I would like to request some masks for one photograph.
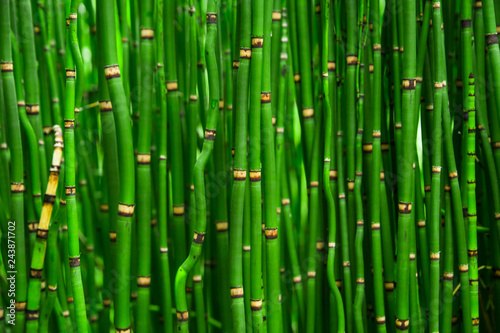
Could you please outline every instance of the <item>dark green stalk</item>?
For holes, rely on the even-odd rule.
[[[196,215],[197,219],[195,223],[193,241],[191,245],[189,256],[179,268],[176,275],[175,284],[175,293],[177,312],[178,327],[179,331],[187,332],[188,328],[188,313],[185,287],[187,277],[193,267],[199,259],[201,253],[206,231],[206,202],[205,191],[204,170],[214,146],[217,122],[217,110],[219,98],[219,83],[215,43],[217,35],[217,7],[216,2],[211,0],[208,4],[207,13],[207,22],[206,57],[208,66],[210,95],[210,105],[205,132],[205,137],[202,151],[195,164],[194,171],[194,184],[196,200]],[[166,83],[168,88],[169,82]]]
[[[154,79],[154,45],[153,0],[142,1],[141,16],[141,39],[140,48],[141,60],[139,102],[139,109],[140,113],[137,149],[137,167],[136,171],[137,183],[137,203],[138,259],[138,267],[137,276],[138,294],[135,325],[137,331],[148,331],[150,326],[149,306],[150,300],[151,266],[151,171],[150,163],[151,159],[151,143],[152,111]],[[122,20],[127,16],[122,15]]]
[[[247,160],[248,114],[248,94],[251,51],[251,2],[247,0],[241,2],[241,26],[239,62],[238,75],[236,90],[236,105],[234,115],[235,126],[233,176],[233,186],[231,199],[230,222],[231,220],[230,237],[230,249],[229,254],[231,263],[229,272],[230,276],[230,284],[231,288],[243,287],[243,266],[242,255],[244,230],[243,232],[244,214],[245,194],[247,182],[246,172],[248,164]],[[232,298],[232,310],[233,330],[240,331],[244,329],[246,322],[244,308],[244,301],[243,297]]]
[[[135,198],[135,177],[133,157],[132,136],[129,119],[129,110],[125,93],[122,83],[117,58],[117,50],[115,37],[116,31],[114,16],[115,10],[113,1],[107,0],[100,0],[99,5],[104,17],[108,20],[103,26],[104,64],[104,71],[107,82],[116,125],[120,184],[120,191],[118,209],[116,241],[116,269],[117,279],[115,303],[115,330],[127,330],[130,326],[130,280],[125,277],[130,277],[131,233],[131,227]]]
[[[442,282],[443,288],[443,306],[441,318],[441,332],[451,332],[452,320],[453,294],[453,271],[454,259],[453,236],[452,216],[451,205],[451,189],[449,185],[449,181],[445,178],[444,195],[445,207],[444,226],[444,239],[445,237],[444,245],[443,284]]]

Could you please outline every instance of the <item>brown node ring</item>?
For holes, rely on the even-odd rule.
[[[76,257],[74,258],[69,258],[69,263],[70,267],[75,268],[75,267],[79,267],[80,265],[80,257]]]
[[[119,203],[118,210],[118,214],[119,216],[130,217],[133,215],[135,206],[134,204],[130,205]]]
[[[265,231],[265,238],[268,239],[277,239],[278,237],[278,228],[267,228],[266,226]]]
[[[211,141],[215,140],[216,132],[216,130],[206,129],[205,132],[205,140],[209,140]]]
[[[120,70],[118,65],[109,65],[104,67],[105,75],[106,79],[120,78]]]
[[[199,233],[195,231],[194,234],[193,238],[193,242],[197,244],[203,244],[205,236],[205,233]]]
[[[206,20],[207,24],[216,24],[217,22],[217,13],[207,13],[206,16]]]

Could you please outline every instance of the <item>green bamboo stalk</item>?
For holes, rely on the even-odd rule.
[[[251,48],[251,5],[250,1],[242,1],[241,6],[240,35],[239,40],[240,46],[238,74],[236,90],[236,105],[234,115],[235,126],[233,176],[233,186],[231,200],[230,219],[231,223],[230,232],[230,243],[229,254],[231,263],[229,273],[231,290],[234,288],[244,287],[243,270],[243,263],[242,259],[243,253],[243,246],[244,228],[243,230],[245,197],[247,181],[247,168],[248,164],[247,160],[248,114],[248,97],[250,66],[250,61],[252,52]],[[249,318],[245,319],[244,304],[244,297],[232,297],[231,306],[232,312],[233,330],[240,331],[244,329],[246,322]]]
[[[113,1],[104,0],[99,2],[99,7],[103,14],[109,21],[103,25],[103,42],[106,46],[104,50],[104,70],[116,124],[120,183],[120,192],[118,210],[116,237],[116,250],[118,255],[116,265],[116,272],[118,277],[117,290],[115,301],[115,328],[117,332],[125,332],[130,329],[130,280],[124,277],[130,276],[131,225],[134,210],[135,192],[134,194],[135,182],[131,128],[130,127],[128,106],[120,75],[120,70],[117,62],[117,58],[115,34],[116,30],[113,17],[115,12]]]
[[[451,332],[452,324],[453,291],[453,273],[454,259],[453,236],[452,216],[451,205],[451,188],[447,179],[445,179],[444,192],[444,199],[445,203],[444,206],[445,210],[444,223],[444,244],[443,284],[442,290],[443,298],[443,308],[440,320],[441,320],[441,330],[444,332]]]
[[[175,281],[175,295],[177,311],[178,330],[187,332],[189,316],[187,306],[185,286],[187,277],[193,267],[199,259],[201,253],[206,231],[206,202],[205,191],[204,170],[214,146],[217,122],[217,110],[219,98],[219,82],[216,55],[215,41],[217,34],[217,7],[215,1],[209,1],[207,9],[207,22],[206,57],[208,66],[210,95],[210,107],[206,124],[205,135],[202,152],[197,159],[194,170],[194,184],[196,200],[196,214],[197,218],[194,230],[193,242],[192,242],[189,255],[182,265],[178,269]]]

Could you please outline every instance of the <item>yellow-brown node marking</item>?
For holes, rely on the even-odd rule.
[[[63,232],[67,231],[68,229],[67,225],[63,225],[61,229],[62,229]]]
[[[13,62],[1,62],[0,64],[1,72],[13,72]]]
[[[431,190],[431,186],[429,185],[425,185],[424,188],[425,193],[426,192],[430,192]]]
[[[277,207],[277,214],[281,214],[281,208],[279,207]]]
[[[371,143],[365,143],[367,144],[363,144],[363,151],[366,153],[372,153],[373,149],[373,144]]]
[[[335,248],[336,244],[335,242],[329,242],[328,245],[329,248]]]
[[[416,257],[415,253],[410,253],[409,256],[410,261],[411,260],[415,260],[416,258]]]
[[[466,265],[459,265],[459,271],[462,273],[468,272],[469,268],[468,269],[468,264],[464,264]]]
[[[479,131],[485,130],[486,128],[482,125],[478,125],[478,127],[477,127]]]
[[[2,308],[0,308],[0,320],[3,320],[4,318],[4,309]]]
[[[26,105],[24,100],[20,100],[17,102],[17,106],[20,107],[25,107],[25,105]]]
[[[356,280],[357,284],[364,284],[365,282],[364,278],[357,278]]]
[[[46,193],[44,197],[44,203],[53,205],[55,201],[55,195]]]
[[[478,326],[479,324],[479,317],[475,318],[472,318],[472,326]]]
[[[336,65],[335,61],[328,61],[328,71],[335,71],[336,69]]]
[[[111,101],[110,100],[106,100],[104,101],[100,101],[99,103],[100,111],[103,112],[109,112],[113,110],[112,107]]]
[[[161,247],[160,249],[160,253],[168,253],[168,247]]]
[[[154,39],[154,30],[149,28],[142,28],[141,31],[141,39],[151,40]]]
[[[246,245],[247,246],[243,246],[243,251],[246,252],[250,252],[251,248],[250,246]]]
[[[122,43],[128,43],[128,38],[122,38]],[[136,44],[135,42],[133,46],[136,47],[135,43]]]
[[[65,119],[65,121],[64,125],[65,129],[74,129],[74,125],[75,123],[74,119]]]
[[[193,278],[193,282],[195,283],[199,283],[203,280],[202,279],[201,275],[194,275]]]
[[[207,140],[211,141],[215,140],[216,132],[216,130],[208,129],[206,129],[205,132],[205,140]]]
[[[403,79],[402,84],[403,91],[404,90],[413,90],[415,89],[416,81],[415,79]]]
[[[228,222],[222,221],[224,222],[216,222],[216,228],[218,232],[224,232],[228,230]]]
[[[316,276],[316,271],[308,271],[307,273],[307,277],[310,278],[315,278]]]
[[[116,328],[115,331],[117,333],[131,333],[131,328],[129,327],[127,328],[122,329],[120,328]]]
[[[261,171],[259,170],[252,171],[251,169],[250,174],[250,181],[261,181]]]
[[[109,206],[106,204],[101,204],[100,206],[100,210],[103,212],[108,212],[109,210]]]
[[[317,241],[316,244],[316,250],[318,251],[322,251],[324,248],[324,242],[322,241]]]
[[[333,169],[329,171],[329,174],[330,180],[337,180],[337,170]]]
[[[25,311],[26,309],[26,304],[27,306],[26,302],[15,302],[15,310],[21,312]]]
[[[358,59],[356,55],[348,55],[346,59],[346,62],[348,66],[357,65],[357,61]]]
[[[136,300],[137,298],[137,292],[131,292],[131,295],[130,299],[132,300]]]
[[[303,108],[303,117],[307,119],[308,118],[310,118],[314,117],[314,109],[310,107],[305,107],[307,108]]]
[[[454,275],[453,272],[448,272],[450,273],[444,272],[443,275],[443,279],[446,280],[453,280]]]
[[[447,185],[444,186],[444,191],[446,192],[450,192],[451,191],[451,187]]]
[[[420,220],[422,221],[418,221],[417,224],[419,228],[424,228],[426,225],[426,221],[424,220]]]
[[[80,257],[75,257],[73,258],[69,258],[69,263],[70,267],[79,267],[80,265]]]
[[[35,115],[39,114],[39,105],[37,104],[26,104],[26,113],[29,115]]]
[[[383,181],[385,180],[385,173],[382,169],[380,172],[380,180]]]
[[[38,320],[39,318],[39,309],[35,309],[37,310],[27,310],[26,312],[27,316],[26,320],[29,321]]]
[[[150,154],[137,154],[137,163],[140,164],[150,164],[150,158],[151,160]]]
[[[207,24],[216,24],[217,22],[217,13],[207,13],[206,16],[206,20]]]
[[[93,245],[88,245],[86,248],[87,252],[92,252],[94,249]]]
[[[284,128],[282,127],[277,127],[276,130],[277,133],[284,133]]]
[[[260,311],[262,308],[262,300],[250,300],[251,310],[254,311]]]
[[[166,84],[167,91],[176,91],[178,89],[178,85],[177,81],[167,81]]]
[[[300,74],[294,74],[294,81],[295,83],[299,83],[301,79],[301,78]]]
[[[110,65],[104,67],[105,75],[106,79],[120,78],[120,70],[118,65]]]
[[[434,87],[437,89],[442,89],[443,87],[443,83],[441,82],[435,82]]]
[[[38,222],[28,222],[28,226],[29,230],[30,233],[37,232],[38,228]]]
[[[396,326],[398,330],[408,330],[409,328],[409,319],[404,320],[396,319]]]
[[[416,83],[422,83],[422,77],[416,77],[415,79]]]
[[[239,60],[235,60],[234,62],[233,60],[233,64],[232,68],[234,69],[238,69],[239,67]],[[241,50],[240,52],[240,58],[241,56]]]
[[[430,260],[440,260],[440,253],[438,252],[435,253],[431,252],[430,255]]]
[[[191,95],[190,94],[189,99],[191,102],[196,102],[198,100],[197,95]]]
[[[495,220],[500,220],[500,213],[495,212],[494,215]]]
[[[263,104],[270,103],[271,101],[271,93],[269,92],[262,92],[261,95],[261,104]]]
[[[442,167],[440,166],[432,166],[432,173],[441,173],[441,171]]]
[[[236,181],[245,181],[246,179],[246,170],[236,169],[233,172],[233,179]]]
[[[110,307],[111,303],[111,300],[109,299],[103,299],[103,303],[104,307]]]
[[[24,183],[13,183],[15,182],[11,183],[11,193],[22,193],[26,190],[25,189]]]
[[[183,216],[185,211],[185,209],[184,205],[174,205],[173,208],[173,212],[174,216]]]
[[[320,4],[316,4],[315,7],[315,12],[316,14],[320,14],[321,12],[321,8]]]
[[[380,223],[376,222],[378,223],[373,223],[371,224],[372,230],[380,230]]]
[[[288,37],[287,36],[283,36],[281,39],[281,42],[284,43],[288,43]]]
[[[376,51],[380,51],[381,49],[381,44],[373,44],[373,50]]]
[[[293,283],[296,284],[301,283],[302,280],[301,275],[297,275],[299,276],[294,276],[293,279]]]
[[[68,304],[72,304],[74,302],[74,298],[72,297],[67,297],[67,302]]]
[[[426,110],[429,111],[433,111],[434,107],[434,105],[433,104],[430,104],[426,105]]]
[[[272,125],[275,126],[276,124],[276,118],[274,115],[272,118]]]
[[[262,48],[263,46],[263,37],[252,37],[251,42],[252,49],[253,48]]]
[[[134,204],[130,205],[119,203],[118,210],[118,214],[119,216],[130,217],[133,215],[135,206]]]
[[[219,101],[219,110],[223,110],[224,108],[224,100],[222,99],[220,100]]]
[[[389,145],[388,143],[384,143],[382,144],[381,145],[381,151],[388,151],[389,149]]]
[[[373,73],[374,71],[374,69],[373,64],[369,64],[369,73]]]
[[[287,198],[285,198],[281,200],[282,206],[285,206],[290,204],[290,200]]]
[[[343,263],[343,267],[350,267],[350,261],[344,261]]]
[[[194,234],[193,238],[193,242],[199,244],[203,244],[205,236],[205,233],[199,233],[195,231]]]
[[[379,325],[384,325],[386,323],[386,319],[384,315],[383,317],[376,317],[376,323]]]
[[[30,278],[39,279],[42,277],[42,271],[44,270],[40,269],[31,268],[30,273]]]
[[[384,283],[384,287],[386,291],[391,292],[394,290],[395,286],[395,285],[394,281],[387,281],[385,282]]]
[[[460,89],[461,88],[463,87],[463,82],[461,80],[457,80],[456,83],[456,87]]]
[[[451,179],[459,177],[458,176],[458,172],[456,171],[452,172],[449,173],[449,178]]]
[[[244,296],[244,292],[243,287],[239,286],[241,287],[231,287],[230,290],[231,297],[232,299],[239,298],[243,298]]]
[[[115,241],[116,243],[117,233],[113,231],[112,231],[109,232],[110,241],[114,243]]]
[[[273,11],[272,16],[272,20],[275,21],[280,21],[281,19],[281,11],[277,10],[279,11]]]
[[[319,183],[318,181],[312,181],[311,180],[310,185],[311,188],[318,187]]]
[[[265,228],[265,238],[268,239],[277,239],[278,235],[278,228]]]
[[[44,126],[43,129],[43,133],[44,135],[48,135],[52,133],[53,130],[51,126]]]
[[[410,214],[412,209],[412,203],[407,203],[399,201],[398,206],[399,213],[404,214]]]
[[[45,291],[46,287],[46,283],[43,279],[41,282],[41,290],[42,292]]]
[[[138,287],[149,287],[151,282],[151,277],[149,276],[138,276],[137,279],[137,283]]]
[[[76,194],[76,190],[75,186],[66,186],[65,190],[66,196],[74,196]]]

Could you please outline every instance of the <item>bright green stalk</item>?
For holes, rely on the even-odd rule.
[[[169,333],[173,332],[172,302],[170,272],[170,265],[168,253],[168,243],[167,212],[168,198],[167,193],[168,189],[167,184],[168,177],[167,162],[167,120],[166,95],[163,90],[165,84],[164,65],[164,42],[162,38],[157,38],[157,46],[158,60],[157,67],[158,65],[157,75],[159,75],[160,87],[158,92],[161,96],[160,105],[160,136],[158,148],[159,155],[159,173],[158,180],[159,184],[158,207],[158,220],[160,237],[159,241],[160,249],[161,281],[161,287],[164,324],[164,332]],[[157,3],[157,27],[156,32],[159,37],[163,32],[163,20],[164,4],[162,0]]]
[[[139,103],[139,109],[140,113],[137,149],[137,191],[138,195],[137,200],[138,259],[137,281],[138,289],[135,326],[137,331],[145,332],[150,329],[150,318],[149,314],[151,271],[151,171],[150,163],[151,157],[151,139],[154,72],[154,51],[153,0],[142,1],[141,20],[141,38],[140,49],[141,61]]]
[[[166,60],[165,75],[166,80],[168,120],[170,129],[169,133],[169,147],[172,169],[172,182],[173,194],[174,216],[173,221],[176,238],[174,245],[175,260],[174,267],[176,272],[186,257],[186,236],[184,210],[184,182],[182,140],[180,128],[179,100],[178,91],[176,59],[174,14],[175,6],[175,1],[165,1],[164,6],[164,44]]]
[[[116,243],[117,259],[116,257],[117,289],[115,300],[115,327],[117,331],[130,329],[130,280],[126,278],[130,276],[131,232],[132,215],[134,210],[135,192],[135,177],[133,156],[132,137],[129,119],[129,110],[125,93],[121,80],[117,56],[117,50],[115,37],[116,31],[114,16],[115,10],[113,1],[107,0],[100,0],[99,5],[103,15],[108,21],[103,26],[104,64],[104,69],[116,124],[120,183],[120,193],[118,209]]]
[[[371,8],[370,19],[373,26],[372,36],[373,52],[373,66],[374,70],[373,83],[372,87],[373,91],[372,97],[373,103],[373,134],[371,176],[371,192],[372,192],[370,213],[372,230],[372,249],[373,271],[374,290],[375,300],[375,313],[378,333],[386,332],[386,323],[384,301],[382,266],[382,248],[380,232],[380,177],[381,155],[380,141],[381,115],[381,90],[382,80],[380,32],[379,20],[375,19],[379,17],[379,3],[376,2],[371,4]]]
[[[282,15],[280,7],[282,2],[281,0],[273,0],[272,25],[272,29],[271,50],[271,78],[272,86],[271,91],[275,93],[276,97],[280,86],[281,69],[280,62],[281,38],[281,25]],[[278,98],[271,98],[271,107],[273,111],[273,125],[277,124],[276,123],[276,119],[278,106]]]
[[[27,258],[25,251],[24,196],[24,165],[23,161],[21,132],[17,107],[16,90],[14,79],[14,74],[11,44],[10,19],[9,0],[2,0],[0,3],[0,12],[2,12],[2,20],[0,23],[0,52],[1,80],[4,99],[3,98],[2,113],[6,113],[6,118],[8,126],[8,139],[11,157],[10,187],[11,205],[7,211],[10,211],[8,226],[15,225],[15,231],[14,240],[11,237],[10,228],[6,228],[7,224],[2,226],[2,231],[6,234],[2,238],[11,244],[13,240],[16,246],[14,268],[17,272],[16,279],[16,331],[20,332],[24,330],[25,311],[18,311],[26,308],[27,292],[26,264]],[[6,253],[11,254],[11,249]],[[6,236],[10,237],[8,239],[4,238]],[[19,96],[21,101],[22,96]],[[9,174],[1,176],[4,177]]]
[[[261,98],[262,154],[262,165],[264,181],[264,209],[265,233],[266,277],[267,281],[266,290],[267,299],[266,302],[267,322],[268,330],[272,332],[278,332],[282,329],[281,296],[281,285],[279,269],[280,261],[280,242],[278,238],[278,234],[277,207],[279,206],[277,192],[275,150],[273,120],[272,122],[271,96],[273,93],[277,100],[278,91],[271,91],[272,87],[271,80],[271,51],[272,41],[271,37],[272,31],[272,9],[273,5],[272,1],[266,1],[264,8],[264,34],[263,57]]]
[[[119,16],[120,29],[122,40],[122,62],[123,66],[122,71],[122,82],[127,99],[128,103],[130,100],[129,78],[130,54],[129,56],[130,45],[129,41],[131,37],[131,33],[128,24],[128,10],[132,5],[129,6],[129,1],[125,0],[118,0]],[[135,14],[138,16],[132,16],[132,20],[136,20],[139,21],[139,17],[138,13]],[[134,40],[135,43],[139,41]],[[139,67],[139,64],[136,65]],[[134,45],[134,47],[138,47]]]
[[[177,312],[178,327],[179,331],[187,332],[188,328],[188,313],[185,287],[187,277],[193,267],[199,259],[201,253],[206,231],[206,203],[205,190],[204,171],[209,158],[214,146],[218,114],[217,113],[219,97],[219,82],[216,55],[216,50],[215,43],[217,35],[217,8],[216,1],[210,0],[208,4],[207,13],[207,22],[206,57],[208,66],[210,95],[210,105],[205,132],[205,137],[202,151],[195,164],[194,171],[194,184],[196,200],[196,215],[197,219],[195,223],[193,241],[191,245],[189,256],[179,268],[176,275],[175,284],[175,293]]]
[[[444,195],[445,207],[444,228],[444,248],[443,281],[442,285],[443,301],[441,319],[441,324],[440,328],[442,332],[450,333],[452,324],[453,291],[453,270],[454,260],[453,237],[452,215],[451,206],[451,194],[450,196],[451,189],[449,185],[449,181],[445,178]]]
[[[416,20],[415,22],[416,9],[414,1],[406,1],[404,4],[404,14],[405,20],[403,44],[404,49],[403,60],[403,93],[402,100],[403,110],[402,114],[401,161],[398,167],[398,201],[398,232],[397,253],[398,257],[397,264],[397,290],[396,327],[398,331],[407,330],[409,326],[410,314],[409,296],[410,278],[410,242],[407,240],[411,232],[411,218],[413,193],[412,192],[413,185],[412,170],[412,166],[414,158],[415,126],[414,124],[416,108],[418,102],[415,97],[416,74]]]
[[[260,128],[261,124],[260,109],[261,105],[262,79],[262,71],[263,55],[262,57],[264,12],[263,7],[265,1],[259,0],[254,0],[252,8],[252,39],[251,44],[252,60],[250,76],[251,78],[250,90],[249,133],[249,147],[250,189],[251,224],[250,228],[251,238],[251,249],[250,253],[251,267],[251,282],[250,299],[252,314],[252,326],[253,332],[261,332],[263,325],[263,316],[262,312],[263,292],[261,288],[262,268],[262,206],[261,202],[262,198],[261,187],[261,149],[260,145],[261,133]]]
[[[235,126],[233,176],[233,186],[231,199],[230,222],[231,220],[230,235],[230,243],[229,260],[231,264],[229,272],[230,276],[230,284],[231,288],[236,288],[243,287],[243,263],[242,259],[243,241],[243,226],[244,216],[245,194],[247,182],[246,172],[248,164],[247,160],[248,114],[248,95],[251,51],[251,3],[249,0],[241,1],[241,24],[239,65],[236,92],[236,102],[234,116]],[[249,318],[245,319],[244,304],[244,297],[232,297],[231,303],[233,326],[233,330],[238,331],[244,330],[246,322]],[[251,290],[246,290],[249,294]]]
[[[476,163],[475,112],[476,105],[475,102],[475,93],[474,76],[470,73],[468,79],[468,121],[467,144],[467,188],[468,220],[469,224],[468,237],[468,251],[470,271],[469,278],[470,284],[472,328],[473,332],[479,332],[479,285],[478,264],[477,223],[476,200]]]
[[[304,135],[305,161],[311,161],[313,139],[314,135],[314,108],[312,92],[311,61],[311,50],[309,28],[309,24],[307,4],[306,0],[298,0],[296,4],[296,10],[297,28],[298,34],[297,39],[297,43],[299,50],[300,74],[295,80],[301,82],[301,105],[298,106],[302,108]],[[306,170],[309,170],[309,166],[306,162]]]
[[[63,144],[62,132],[59,126],[54,127],[55,139],[54,151],[50,171],[50,176],[46,192],[44,198],[44,203],[38,228],[36,241],[31,259],[30,278],[28,288],[27,319],[26,328],[30,331],[34,331],[38,330],[38,325],[40,302],[40,287],[45,258],[47,243],[47,239],[49,232],[49,225],[56,196],[57,187],[59,183],[59,170],[62,156]]]

